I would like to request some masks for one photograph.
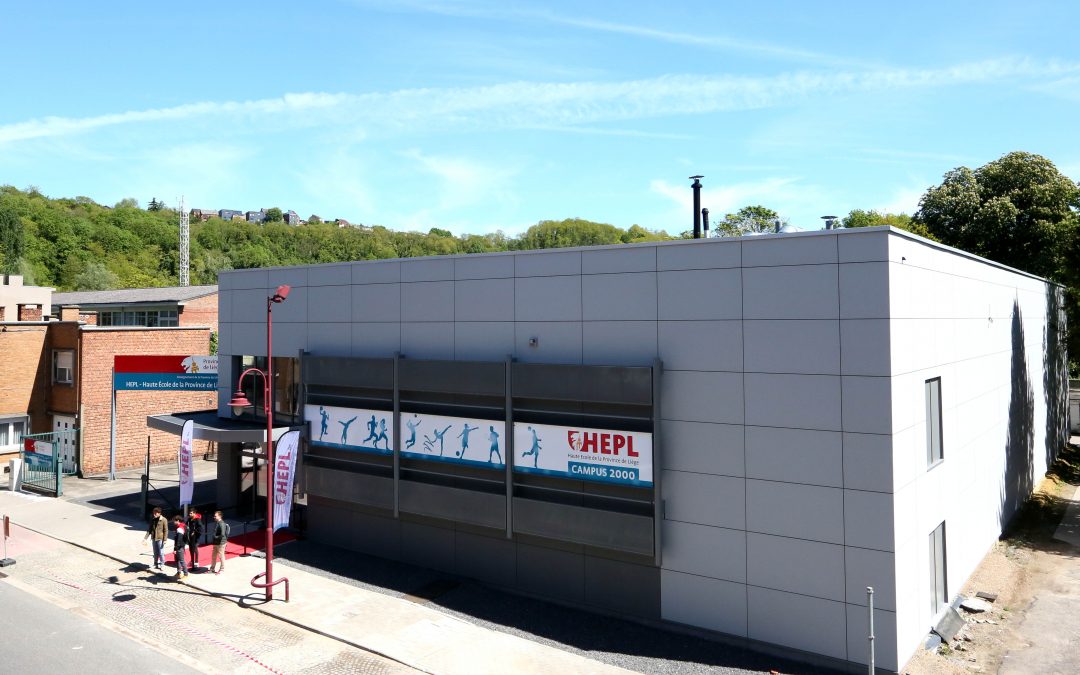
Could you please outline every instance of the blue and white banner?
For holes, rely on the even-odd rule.
[[[191,504],[193,495],[193,474],[192,451],[193,421],[189,419],[185,421],[182,428],[178,460],[179,470],[180,506]]]
[[[387,411],[349,408],[309,404],[304,407],[304,420],[310,424],[310,445],[328,447],[346,450],[368,452],[388,455],[392,453],[394,445],[393,412]]]
[[[291,431],[282,435],[278,441],[274,460],[273,491],[273,531],[288,526],[291,514],[293,487],[295,480],[296,459],[298,454],[299,431]]]
[[[401,412],[401,452],[403,456],[494,468],[504,468],[505,422],[473,418],[461,418],[409,412]]]
[[[549,475],[582,480],[645,487],[653,486],[652,455],[652,434],[648,433],[524,423],[514,423],[514,472]]]

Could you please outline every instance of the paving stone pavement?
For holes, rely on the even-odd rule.
[[[300,673],[307,675],[343,673],[394,675],[419,672],[398,663],[240,607],[232,600],[213,597],[174,581],[172,576],[154,573],[139,565],[124,565],[101,555],[30,533],[20,532],[20,539],[34,537],[39,539],[20,552],[16,566],[5,568],[6,577],[0,583],[9,583],[62,606],[77,607],[162,651],[167,656],[209,673]]]

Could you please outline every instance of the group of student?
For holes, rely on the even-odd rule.
[[[199,563],[198,547],[204,532],[201,514],[194,508],[189,508],[186,520],[180,515],[174,515],[170,521],[165,518],[160,508],[155,507],[144,540],[150,539],[153,549],[153,566],[155,570],[162,571],[164,563],[164,551],[167,541],[171,540],[177,569],[176,580],[182,582],[190,575],[185,553],[190,552],[190,570],[197,571]],[[230,525],[224,521],[221,510],[213,513],[212,556],[209,572],[219,574],[224,571],[225,549],[230,533]]]

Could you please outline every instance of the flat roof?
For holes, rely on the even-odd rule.
[[[193,420],[193,439],[232,443],[261,442],[265,440],[266,424],[242,420],[220,417],[216,409],[193,412],[181,412],[147,417],[147,425],[151,428],[179,436],[187,420]],[[274,426],[273,435],[275,440],[288,431],[303,428],[306,424],[287,426]]]
[[[52,306],[75,306],[84,307],[141,304],[153,303],[157,304],[168,303],[182,304],[184,302],[216,293],[219,288],[215,285],[200,285],[202,286],[168,287],[106,290],[102,291],[82,291],[54,293],[52,297]]]

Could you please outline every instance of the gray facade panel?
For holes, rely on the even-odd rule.
[[[581,257],[581,251],[547,251],[543,252],[524,252],[515,255],[515,277],[535,277],[565,275],[580,275],[582,270]]]
[[[666,371],[662,379],[662,415],[665,420],[672,419],[686,421],[737,424],[743,424],[743,373],[733,373],[681,371]]]
[[[743,368],[743,322],[735,320],[721,321],[661,321],[658,325],[659,354],[666,370],[684,370],[741,372]]]
[[[515,319],[521,321],[580,321],[582,317],[581,295],[582,291],[582,278],[578,276],[518,278],[515,281]]]
[[[454,322],[426,323],[402,323],[402,354],[409,358],[422,359],[452,359],[454,352]]]
[[[401,321],[406,322],[424,322],[453,321],[455,317],[454,312],[455,281],[435,281],[433,282],[414,282],[402,284],[401,301]]]
[[[582,363],[590,365],[651,366],[657,357],[656,321],[587,321],[582,324]]]
[[[662,320],[721,320],[742,318],[742,272],[738,269],[708,269],[704,270],[669,271],[658,272],[658,317]]]
[[[308,312],[308,321],[329,322],[348,322],[353,321],[352,287],[348,285],[342,285],[332,286],[308,287],[307,299],[309,303]]]
[[[308,269],[308,285],[311,287],[326,286],[349,286],[352,282],[351,264],[347,263],[337,264],[317,265],[313,266]]]
[[[457,530],[455,534],[455,569],[457,574],[478,579],[491,584],[507,587],[517,586],[517,560],[516,543],[503,537],[485,536]]]
[[[455,282],[453,304],[455,319],[460,322],[481,321],[506,321],[514,319],[514,307],[515,285],[513,279],[486,279],[482,280],[463,280]]]
[[[399,323],[370,323],[358,322],[352,324],[351,336],[352,348],[352,355],[359,357],[388,357],[401,350],[401,328]]]
[[[410,259],[401,261],[401,282],[417,282],[454,280],[454,259],[447,257],[432,257],[428,258]]]
[[[585,557],[582,553],[559,550],[520,543],[517,548],[517,562],[518,586],[525,591],[539,596],[576,603],[585,603]]]
[[[514,274],[514,255],[475,255],[454,258],[454,266],[455,279],[479,279],[512,278]]]
[[[397,261],[369,261],[371,262],[355,263],[351,264],[352,284],[364,284],[397,283],[402,280],[401,271],[401,263]]]
[[[635,616],[652,619],[660,619],[660,570],[656,568],[586,555],[584,560],[585,568],[585,600],[587,604]]]
[[[673,470],[740,477],[745,475],[744,426],[736,424],[716,424],[665,420],[661,427],[661,435],[665,468]]]
[[[400,284],[395,283],[372,284],[354,285],[352,292],[352,320],[358,322],[397,322],[401,320],[402,293]]]
[[[453,529],[422,523],[404,520],[400,521],[401,550],[401,560],[415,565],[452,573],[456,571],[455,564],[455,533]]]
[[[518,361],[525,363],[549,363],[580,364],[582,360],[582,323],[578,321],[556,322],[526,322],[520,321],[515,324],[514,353]]]
[[[743,300],[746,319],[837,319],[839,315],[839,294],[837,264],[772,267],[744,268],[743,273]]]
[[[657,248],[653,246],[629,246],[610,249],[586,250],[581,253],[582,275],[614,273],[656,271]]]
[[[657,316],[657,281],[655,272],[585,275],[581,277],[582,318],[586,320],[655,320]]]
[[[515,324],[509,321],[493,322],[459,322],[454,323],[454,355],[457,360],[475,360],[498,361],[515,352]]]
[[[657,247],[657,269],[662,271],[675,270],[736,268],[741,267],[741,256],[742,242],[736,241],[709,240],[706,245],[696,242],[692,244],[674,244]]]

